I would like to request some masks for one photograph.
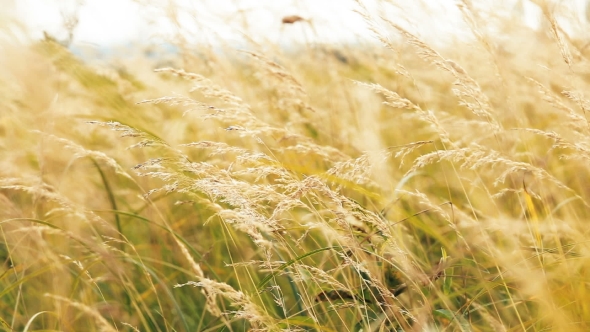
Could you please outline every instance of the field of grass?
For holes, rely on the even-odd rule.
[[[208,48],[178,42],[178,53],[147,57],[141,52],[99,63],[78,57],[50,36],[27,44],[16,38],[2,38],[0,58],[0,331],[590,331],[590,96],[590,51],[587,40],[566,31],[556,17],[561,8],[536,0],[545,20],[537,31],[520,24],[517,19],[493,17],[466,0],[458,4],[471,37],[436,46],[408,28],[358,5],[358,13],[373,31],[375,39],[340,45],[307,43],[286,48],[252,40],[236,49],[222,43]]]

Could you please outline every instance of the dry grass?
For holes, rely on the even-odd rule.
[[[539,2],[545,21],[538,32],[480,10],[469,0],[457,4],[474,38],[436,46],[390,18],[376,16],[359,1],[358,10],[381,45],[366,40],[360,45],[296,45],[297,54],[248,39],[248,51],[226,49],[195,54],[180,40],[178,55],[164,68],[146,58],[120,59],[118,67],[90,65],[50,38],[25,45],[4,37],[0,66],[0,328],[9,331],[389,331],[587,331],[590,327],[590,251],[587,222],[590,217],[590,187],[588,183],[590,144],[589,54],[584,40],[567,33],[560,24],[558,7]],[[313,21],[295,15],[283,18],[282,23],[313,25]]]

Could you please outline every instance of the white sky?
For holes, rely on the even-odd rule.
[[[74,45],[88,44],[102,47],[125,44],[131,42],[147,43],[156,41],[158,37],[170,37],[176,29],[165,17],[170,17],[170,3],[176,3],[178,18],[185,38],[196,40],[203,38],[211,40],[226,40],[239,39],[239,31],[244,31],[244,23],[248,26],[248,35],[256,39],[265,38],[275,41],[320,39],[324,41],[353,41],[358,38],[372,38],[359,14],[352,11],[359,6],[352,0],[135,0],[0,0],[0,6],[7,1],[13,1],[14,17],[26,25],[34,38],[40,38],[43,30],[64,40],[67,35],[64,25],[64,17],[78,17],[79,22],[74,32]],[[376,14],[383,14],[423,36],[431,35],[434,29],[438,35],[460,33],[464,28],[462,19],[455,5],[456,0],[404,0],[396,1],[404,5],[378,7],[376,0],[363,0],[365,4]],[[520,10],[523,22],[532,27],[538,24],[541,10],[528,0],[524,0],[520,8],[515,6],[518,0],[473,1],[492,5],[495,12]],[[578,13],[579,20],[583,18],[585,0],[551,0],[566,4],[570,11]],[[298,15],[311,20],[313,28],[308,24],[281,25],[281,18],[288,15]],[[413,22],[404,22],[407,17],[413,18]]]

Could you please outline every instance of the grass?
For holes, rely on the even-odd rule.
[[[485,20],[490,14],[463,0],[460,9],[472,37],[438,46],[389,18],[378,16],[358,2],[358,15],[366,21],[376,39],[353,45],[300,44],[290,50],[248,39],[247,47],[238,50],[225,46],[195,55],[188,43],[179,41],[179,53],[162,66],[142,54],[101,65],[79,58],[51,37],[25,44],[6,38],[0,66],[0,328],[9,331],[411,331],[585,331],[590,327],[589,260],[588,228],[590,188],[587,184],[590,148],[588,52],[584,40],[561,28],[560,8],[538,2],[545,21],[537,31],[506,19]],[[292,24],[312,24],[304,19]]]

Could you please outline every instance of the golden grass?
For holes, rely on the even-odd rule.
[[[358,10],[382,45],[366,42],[361,45],[298,45],[295,54],[251,40],[247,50],[226,50],[195,55],[185,43],[170,66],[160,67],[146,58],[120,59],[118,67],[89,64],[49,37],[25,46],[13,39],[2,40],[6,52],[0,55],[0,328],[9,331],[390,331],[586,331],[590,326],[590,247],[587,242],[590,201],[588,178],[590,148],[588,52],[583,41],[570,36],[560,27],[554,8],[539,2],[547,23],[538,31],[507,22],[492,28],[469,0],[458,5],[474,37],[440,48],[386,17],[376,17],[359,1]],[[295,16],[285,18],[288,24],[310,24],[314,21]]]

